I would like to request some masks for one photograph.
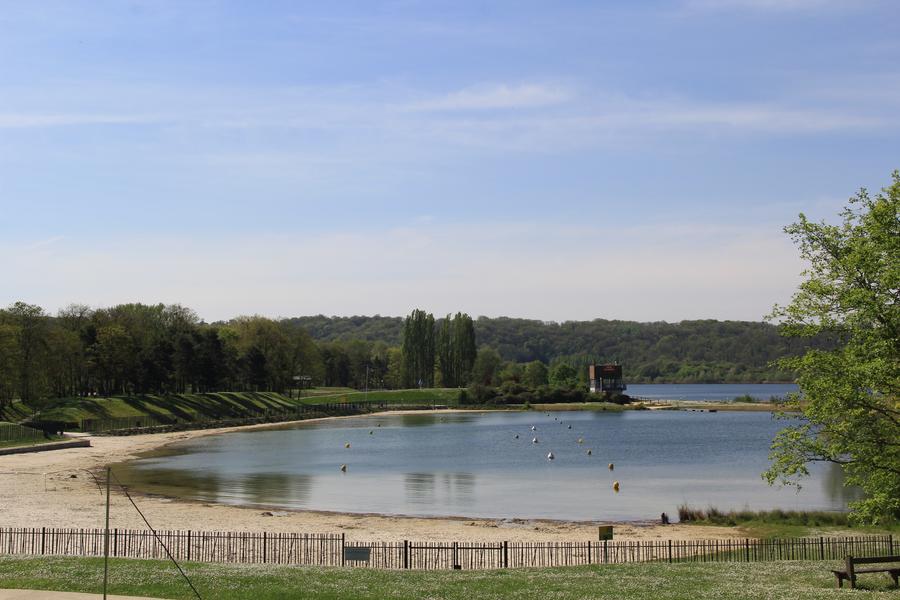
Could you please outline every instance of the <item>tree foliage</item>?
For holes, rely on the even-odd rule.
[[[857,520],[874,523],[900,517],[900,379],[900,195],[900,173],[894,172],[892,185],[872,199],[865,190],[860,191],[843,211],[838,225],[809,221],[802,213],[798,221],[786,228],[809,266],[805,278],[788,307],[776,307],[772,317],[779,319],[785,335],[803,338],[826,335],[838,341],[833,349],[811,349],[802,356],[783,359],[783,366],[797,372],[802,398],[802,421],[780,432],[773,443],[773,463],[765,475],[768,480],[791,483],[808,474],[808,463],[822,461],[840,464],[849,484],[863,489],[865,498],[851,505]]]

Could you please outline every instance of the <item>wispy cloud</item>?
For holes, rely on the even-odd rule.
[[[309,234],[300,238],[285,235],[183,238],[155,236],[103,239],[90,247],[57,245],[54,253],[16,253],[0,241],[0,263],[8,283],[0,295],[0,305],[14,301],[23,290],[46,295],[26,298],[52,309],[73,300],[101,306],[124,301],[181,302],[197,309],[207,319],[225,318],[246,312],[288,316],[302,314],[404,314],[417,305],[439,314],[459,310],[488,315],[510,315],[555,320],[604,317],[644,320],[695,318],[759,319],[796,284],[800,264],[791,245],[780,232],[749,228],[642,226],[618,231],[586,225],[570,226],[529,222],[485,222],[450,225],[417,223],[387,231]],[[610,295],[607,281],[615,281],[618,292]],[[603,260],[602,277],[593,269]]]
[[[143,115],[99,114],[43,114],[7,113],[0,115],[0,128],[12,129],[27,128],[42,128],[67,126],[102,125],[128,125],[157,122],[160,118]]]
[[[456,91],[437,97],[409,104],[407,109],[421,111],[460,111],[531,108],[555,105],[568,101],[573,95],[562,87],[535,84],[510,85],[506,84],[495,84],[493,85],[472,87]]]
[[[693,9],[712,10],[729,10],[736,9],[771,12],[783,12],[805,11],[827,9],[857,9],[870,3],[866,0],[686,0],[686,6]]]

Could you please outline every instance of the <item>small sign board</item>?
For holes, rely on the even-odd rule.
[[[613,526],[598,526],[599,534],[599,540],[603,541],[606,540],[613,540]]]
[[[370,555],[371,549],[368,547],[344,547],[344,559],[347,561],[359,561],[368,562],[370,559]]]

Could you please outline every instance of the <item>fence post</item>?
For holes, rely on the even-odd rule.
[[[187,561],[191,561],[191,530],[187,530]]]
[[[41,555],[44,555],[45,551],[45,549],[46,527],[42,527],[41,534]]]
[[[889,555],[893,556],[894,554],[893,538],[892,534],[889,534],[888,538],[889,548]]]
[[[604,564],[608,564],[608,555],[607,540],[603,539],[603,562]]]
[[[341,534],[341,567],[345,566],[345,551],[346,545],[345,534],[343,531]]]
[[[503,544],[503,566],[504,568],[508,568],[508,541],[504,541]]]
[[[409,544],[408,540],[404,540],[403,545],[403,568],[408,570],[409,566]]]
[[[750,545],[749,538],[745,538],[745,552],[746,562],[750,562]]]
[[[458,555],[458,543],[453,541],[452,551],[453,565],[453,569],[459,568]]]
[[[588,541],[587,546],[587,564],[592,564],[591,549],[592,551],[592,541]]]
[[[824,538],[820,537],[819,541],[820,551],[820,560],[825,560]]]
[[[670,538],[668,541],[668,562],[671,563],[673,562],[672,545],[672,541]]]
[[[262,555],[262,562],[265,563],[267,562],[267,534],[265,531],[263,532],[262,543],[263,548]]]

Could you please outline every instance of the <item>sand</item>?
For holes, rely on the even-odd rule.
[[[614,524],[616,540],[679,539],[721,539],[741,536],[736,528],[676,524],[667,526],[650,523],[574,522],[516,519],[426,518],[302,511],[268,510],[193,502],[170,498],[137,496],[135,500],[154,528],[229,531],[257,531],[313,533],[345,533],[348,540],[369,541],[417,540],[426,541],[577,541],[597,539],[597,525]],[[19,455],[0,456],[0,527],[58,527],[101,528],[104,520],[104,496],[91,473],[101,477],[105,466],[134,458],[140,454],[174,442],[240,429],[266,428],[272,425],[255,425],[246,427],[130,436],[93,436],[91,448],[75,448]],[[124,494],[114,490],[111,500],[111,527],[145,529],[145,525]]]

